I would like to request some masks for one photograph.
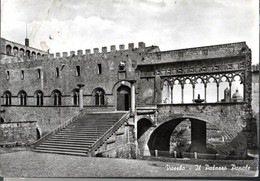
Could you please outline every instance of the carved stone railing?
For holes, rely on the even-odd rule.
[[[123,115],[121,119],[117,122],[109,129],[94,143],[90,146],[90,150],[87,153],[88,156],[94,156],[95,152],[95,150],[97,150],[114,132],[115,134],[115,131],[119,129],[123,124],[124,123],[127,121],[130,116],[130,112],[127,112],[127,113]]]
[[[66,127],[77,120],[78,119],[84,114],[84,111],[80,111],[80,113],[75,116],[74,116],[66,121],[62,124],[53,130],[51,131],[47,134],[41,138],[35,143],[34,142],[33,148],[35,148],[49,138],[54,135],[58,132]]]

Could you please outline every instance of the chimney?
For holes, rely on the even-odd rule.
[[[27,38],[25,38],[25,46],[29,46],[29,39]]]

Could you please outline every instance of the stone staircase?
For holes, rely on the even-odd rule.
[[[119,113],[115,112],[111,113],[90,113],[83,115],[68,125],[51,134],[46,138],[39,143],[35,145],[34,151],[37,152],[54,153],[74,155],[87,156],[87,153],[91,151],[99,146],[101,146],[102,142],[106,140],[110,136],[109,134],[113,133],[117,128],[122,121],[122,117],[125,117],[126,113],[119,112]],[[99,145],[95,144],[98,143]]]

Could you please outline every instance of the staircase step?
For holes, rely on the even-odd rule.
[[[85,138],[56,138],[56,137],[52,139],[49,140],[56,141],[65,141],[65,140],[77,142],[88,142],[95,141],[98,139],[96,138],[87,138],[89,139]]]
[[[105,134],[105,132],[111,128],[125,113],[96,113],[94,114],[85,114],[80,118],[64,128],[60,130],[55,134],[50,137],[44,142],[36,147],[34,151],[38,152],[51,153],[63,154],[72,155],[87,156],[87,152],[91,149],[91,147],[96,141],[100,139],[101,136]]]
[[[76,138],[78,139],[72,138],[68,139],[62,138],[52,138],[49,140],[56,141],[67,141],[65,140],[76,142],[87,142],[85,143],[89,142],[93,142],[97,140],[97,138],[93,139],[95,138],[91,139],[85,139],[87,138],[82,139]]]
[[[70,149],[56,148],[41,147],[36,147],[35,151],[36,150],[43,150],[54,151],[67,152],[82,153],[87,153],[88,150],[82,150]]]
[[[75,152],[71,152],[63,151],[49,150],[38,150],[34,149],[36,150],[32,150],[36,152],[47,153],[51,153],[62,154],[67,155],[82,156],[86,156],[88,155],[84,152],[85,153]]]
[[[58,145],[63,146],[61,145],[68,146],[83,147],[87,147],[92,145],[93,143],[94,142],[90,143],[92,142],[84,143],[70,142],[65,142],[57,141],[59,142],[55,141],[57,142],[53,142],[47,141],[49,142],[46,142],[40,145]]]
[[[64,140],[54,141],[56,140],[52,141],[54,140],[49,140],[44,143],[53,144],[77,144],[86,146],[91,145],[95,142],[93,141],[86,142],[84,141],[85,142],[80,141],[82,142],[78,141],[79,142],[75,141]]]
[[[94,135],[72,135],[74,136],[66,135],[56,135],[52,138],[61,138],[62,139],[63,138],[68,139],[68,138],[83,139],[90,139],[99,137],[102,135],[96,135],[92,134]]]
[[[59,132],[93,132],[106,130],[110,128],[111,127],[108,127],[103,129],[99,128],[98,129],[94,128],[88,128],[82,129],[84,128],[78,129],[69,129],[67,128]]]
[[[76,150],[87,151],[90,149],[87,147],[76,147],[72,145],[73,146],[64,145],[66,146],[60,145],[46,145],[43,144],[38,146],[37,145],[36,149],[46,148],[50,148],[50,149],[52,148],[57,149],[55,148],[60,149],[71,149]]]

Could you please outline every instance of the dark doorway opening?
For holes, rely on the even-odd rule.
[[[130,93],[130,88],[126,86],[120,86],[117,90],[117,110],[122,111],[128,111],[130,108],[130,98],[131,100]]]
[[[40,133],[38,129],[36,129],[36,138],[37,140],[40,139],[41,135],[40,137]]]
[[[152,125],[151,121],[147,119],[143,118],[144,119],[139,120],[137,124],[137,139],[139,139]]]
[[[151,155],[155,155],[155,151],[157,150],[159,156],[171,156],[170,149],[170,143],[172,134],[175,129],[182,121],[187,120],[184,118],[179,118],[168,121],[162,124],[153,131],[148,142],[148,146],[150,150]],[[206,122],[200,120],[194,119],[189,119],[191,123],[191,143],[190,147],[185,151],[188,152],[192,152],[205,153],[207,152],[206,145]]]

